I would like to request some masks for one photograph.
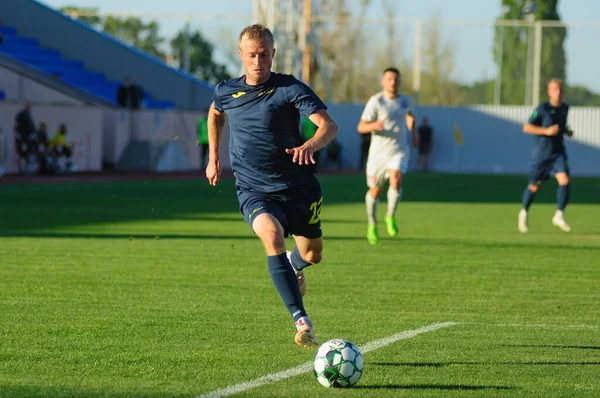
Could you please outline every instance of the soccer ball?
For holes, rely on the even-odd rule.
[[[317,351],[314,359],[313,370],[318,382],[325,387],[329,388],[350,387],[356,384],[362,375],[364,363],[362,353],[353,343],[342,339],[333,339],[322,344]]]

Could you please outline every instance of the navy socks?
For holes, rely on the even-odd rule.
[[[304,308],[303,303],[296,276],[289,262],[285,253],[267,257],[268,261],[268,267],[271,278],[281,298],[295,321],[302,317],[307,315]]]
[[[568,203],[570,198],[570,187],[567,183],[567,185],[560,185],[558,186],[557,195],[557,202],[558,210],[563,211]]]
[[[522,204],[522,208],[527,211],[533,201],[536,194],[536,192],[531,191],[528,186],[524,191],[523,195]]]
[[[296,270],[301,270],[306,267],[310,266],[311,264],[303,259],[298,250],[297,246],[296,246],[293,251],[291,255],[291,259],[293,266]]]

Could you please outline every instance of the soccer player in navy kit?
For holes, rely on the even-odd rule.
[[[559,185],[557,193],[557,210],[552,220],[552,224],[569,233],[571,228],[564,218],[564,211],[570,196],[568,160],[564,143],[563,135],[572,136],[574,132],[567,127],[568,105],[562,102],[563,84],[560,79],[552,79],[548,85],[548,91],[549,101],[543,103],[538,106],[523,127],[524,132],[535,136],[529,179],[529,183],[523,194],[522,208],[518,218],[518,230],[523,233],[528,233],[527,212],[540,186],[550,175],[554,175]]]
[[[303,268],[321,261],[323,241],[319,218],[323,201],[321,187],[315,176],[316,164],[313,154],[326,146],[337,134],[338,128],[327,112],[324,104],[309,87],[292,76],[270,72],[275,51],[272,33],[263,25],[253,25],[244,29],[239,36],[239,55],[244,65],[245,76],[222,82],[216,86],[208,118],[209,138],[209,162],[205,173],[211,185],[216,185],[220,177],[219,147],[226,115],[230,126],[230,151],[231,165],[236,181],[237,194],[242,214],[265,248],[270,276],[279,294],[295,322],[297,331],[295,338],[297,344],[308,349],[318,344],[311,321],[304,308],[302,297],[307,290]],[[319,127],[314,136],[304,143],[299,132],[300,112]],[[286,252],[284,237],[292,235],[296,244],[294,252]]]

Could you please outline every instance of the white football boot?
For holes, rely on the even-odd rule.
[[[314,347],[318,347],[318,340],[314,334],[314,330],[312,324],[312,322],[308,316],[304,316],[295,322],[297,330],[295,337],[295,343],[304,348],[310,350]]]
[[[522,233],[527,233],[529,232],[528,223],[528,214],[526,210],[525,209],[521,209],[518,216],[518,230]]]
[[[571,228],[568,224],[564,218],[564,214],[562,210],[557,210],[552,220],[552,224],[555,226],[559,227],[562,231],[566,232],[570,232]]]

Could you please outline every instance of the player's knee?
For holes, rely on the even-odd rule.
[[[317,264],[321,262],[322,260],[322,253],[319,251],[313,250],[309,250],[305,255],[305,256],[304,260],[312,264]]]
[[[374,199],[378,199],[381,193],[382,189],[382,187],[380,186],[375,186],[377,187],[370,188],[369,191],[370,196]]]
[[[568,185],[569,183],[569,178],[566,174],[557,177],[557,181],[559,185]]]
[[[401,180],[393,180],[395,181],[390,180],[390,188],[394,189],[395,190],[399,190],[401,188],[402,182]]]
[[[539,186],[538,185],[530,184],[529,184],[528,188],[530,191],[535,193],[536,192],[539,190]]]

